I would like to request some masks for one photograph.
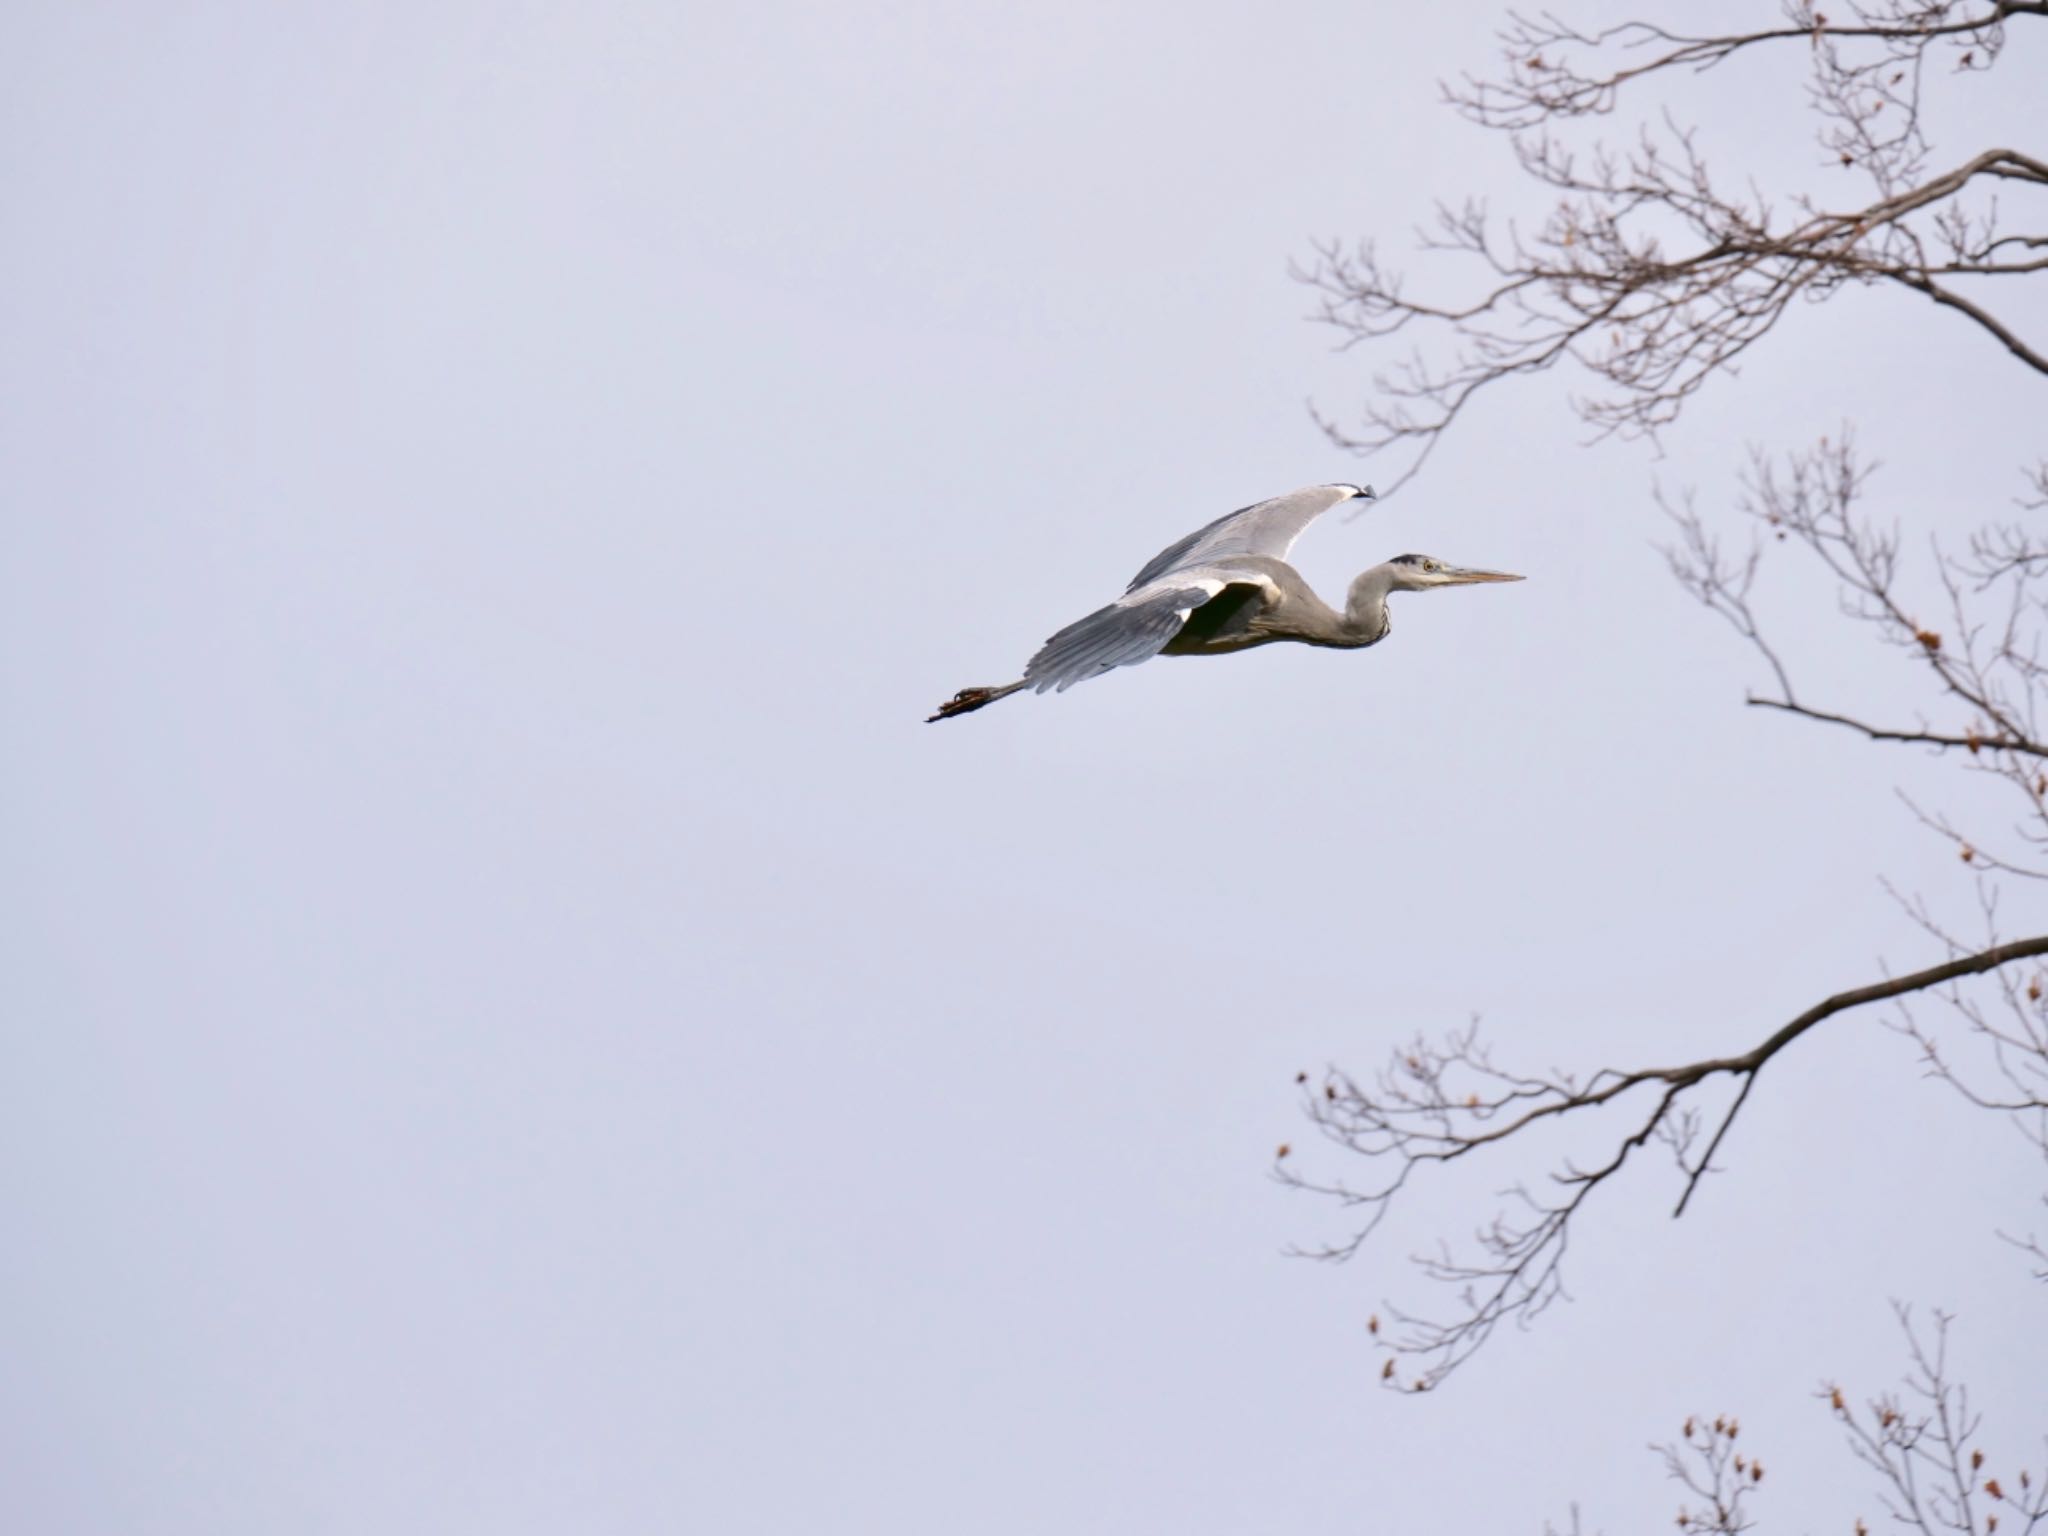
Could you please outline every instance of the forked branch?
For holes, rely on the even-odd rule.
[[[1365,1084],[1332,1068],[1306,1098],[1308,1116],[1329,1141],[1366,1160],[1378,1176],[1363,1184],[1306,1175],[1284,1150],[1275,1174],[1284,1184],[1335,1198],[1365,1219],[1348,1238],[1312,1251],[1316,1257],[1341,1260],[1355,1256],[1418,1173],[1528,1139],[1544,1125],[1578,1121],[1642,1091],[1649,1101],[1591,1164],[1566,1159],[1541,1192],[1516,1185],[1509,1209],[1496,1213],[1477,1235],[1475,1252],[1459,1256],[1446,1247],[1416,1261],[1426,1277],[1457,1289],[1459,1308],[1443,1320],[1396,1309],[1396,1328],[1385,1339],[1397,1353],[1418,1357],[1420,1372],[1401,1381],[1390,1359],[1387,1380],[1412,1391],[1434,1386],[1485,1343],[1500,1322],[1536,1317],[1563,1293],[1562,1264],[1574,1220],[1593,1193],[1621,1172],[1635,1152],[1654,1138],[1670,1146],[1684,1179],[1674,1215],[1683,1214],[1763,1068],[1793,1042],[1836,1014],[1917,993],[2048,953],[2048,935],[2002,943],[1903,975],[1839,992],[1792,1018],[1747,1051],[1668,1067],[1597,1071],[1583,1082],[1568,1074],[1522,1074],[1497,1066],[1474,1027],[1397,1051],[1375,1080]],[[1702,1152],[1692,1154],[1704,1122],[1689,1097],[1711,1079],[1725,1075],[1740,1081]]]

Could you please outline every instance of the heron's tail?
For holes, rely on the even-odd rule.
[[[1027,686],[1026,681],[1020,680],[1006,685],[972,687],[961,690],[951,699],[940,705],[935,714],[927,718],[927,724],[971,712],[1008,696]]]

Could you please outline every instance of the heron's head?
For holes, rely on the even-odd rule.
[[[1433,557],[1417,554],[1403,554],[1388,563],[1394,574],[1393,590],[1416,591],[1459,585],[1520,581],[1525,578],[1515,574],[1454,566]]]

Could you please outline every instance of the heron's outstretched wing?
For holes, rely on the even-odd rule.
[[[1334,484],[1310,486],[1236,510],[1183,538],[1154,557],[1132,581],[1126,592],[1131,595],[1175,571],[1209,564],[1231,556],[1256,555],[1285,559],[1297,538],[1313,520],[1331,508],[1359,494],[1353,486]]]
[[[1178,634],[1192,612],[1227,590],[1245,587],[1261,589],[1261,597],[1272,593],[1271,581],[1259,576],[1206,571],[1189,571],[1127,594],[1124,598],[1056,632],[1027,663],[1022,683],[1037,692],[1059,691],[1119,667],[1138,664],[1158,654]]]

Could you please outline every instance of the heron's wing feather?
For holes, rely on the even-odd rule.
[[[1171,579],[1132,593],[1053,634],[1027,664],[1023,681],[1037,692],[1059,691],[1119,667],[1141,663],[1159,653],[1177,635],[1192,612],[1225,590],[1238,585],[1265,586],[1258,578],[1189,572],[1185,580]]]
[[[1285,559],[1300,534],[1319,515],[1353,496],[1349,487],[1318,484],[1236,510],[1189,535],[1159,553],[1134,577],[1126,593],[1134,593],[1168,574],[1234,556],[1255,555]]]

